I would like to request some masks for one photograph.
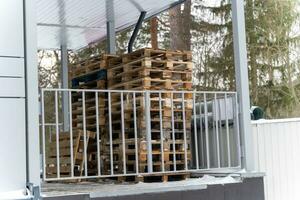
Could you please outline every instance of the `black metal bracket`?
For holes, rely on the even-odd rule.
[[[133,32],[128,44],[128,53],[131,53],[132,51],[133,44],[137,36],[139,31],[142,26],[142,23],[144,20],[147,12],[146,11],[142,11],[140,15],[136,25]]]

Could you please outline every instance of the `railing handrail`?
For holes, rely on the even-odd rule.
[[[234,91],[204,91],[190,90],[192,91],[184,90],[175,90],[177,91],[169,90],[118,90],[100,89],[75,89],[57,88],[41,88],[41,91],[60,91],[79,92],[85,91],[90,92],[103,92],[122,93],[143,93],[147,92],[152,93],[166,93],[168,92],[177,94],[186,93],[190,93],[205,94],[203,93],[210,94],[235,94],[238,92]]]
[[[255,125],[264,124],[281,123],[296,122],[300,122],[300,118],[287,118],[285,119],[265,119],[255,120],[251,121],[251,124]]]

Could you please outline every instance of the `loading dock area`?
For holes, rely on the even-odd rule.
[[[8,28],[0,32],[0,65],[0,83],[9,89],[0,89],[0,122],[1,132],[6,133],[0,147],[4,155],[1,159],[1,164],[0,194],[15,191],[14,195],[35,199],[45,195],[50,199],[60,195],[62,199],[72,198],[71,194],[74,187],[86,188],[83,183],[76,186],[62,183],[67,180],[79,180],[116,177],[159,175],[187,173],[196,176],[215,173],[228,175],[243,170],[250,172],[254,170],[251,129],[249,111],[249,95],[243,3],[237,0],[232,1],[236,83],[236,91],[230,92],[196,91],[183,89],[179,91],[149,90],[121,90],[116,79],[111,89],[73,89],[69,87],[67,49],[77,50],[107,37],[107,53],[115,54],[115,33],[133,26],[139,29],[139,19],[148,19],[185,1],[178,0],[154,1],[148,0],[91,0],[87,1],[47,0],[2,0],[0,4],[0,25]],[[109,197],[113,199],[130,199],[134,198],[139,199],[164,198],[178,196],[178,199],[187,199],[196,196],[214,199],[216,195],[225,196],[224,200],[234,195],[243,196],[245,200],[255,199],[263,199],[262,175],[238,173],[238,178],[233,175],[229,179],[237,182],[225,184],[220,177],[212,186],[200,179],[182,180],[182,182],[150,183],[147,194],[138,194],[142,183],[128,185],[132,193],[121,192],[120,196]],[[91,174],[89,170],[88,127],[85,109],[89,106],[85,95],[92,93],[94,106],[98,107],[101,101],[97,101],[99,94],[104,93],[108,104],[106,125],[111,138],[115,121],[120,124],[119,130],[121,134],[119,155],[123,156],[122,160],[114,160],[113,138],[108,139],[106,145],[109,149],[106,174],[102,174],[99,138],[99,129],[95,130],[96,145],[94,155],[96,172]],[[62,88],[38,88],[37,57],[37,49],[62,49]],[[131,103],[133,133],[137,133],[135,127],[139,122],[136,118],[137,96],[146,105],[141,112],[145,117],[141,121],[145,135],[144,171],[140,171],[141,161],[137,159],[137,137],[130,138],[135,145],[131,151],[135,158],[131,169],[125,158],[125,134],[127,117],[125,103]],[[170,156],[166,162],[163,152],[164,142],[160,136],[157,146],[161,155],[159,169],[155,167],[151,121],[151,112],[159,113],[155,119],[158,127],[157,135],[162,134],[163,124],[162,113],[168,113],[170,134]],[[83,137],[79,175],[74,172],[74,155],[72,130],[73,126],[73,95],[79,96],[82,114],[76,115],[81,127]],[[68,154],[60,149],[60,138],[62,130],[69,134],[68,151],[70,170],[66,176],[61,173],[65,168],[61,164],[61,153]],[[88,183],[87,188],[79,199],[104,199],[102,192],[107,185]],[[44,100],[45,93],[53,94],[54,110],[53,114],[54,123],[46,121]],[[48,122],[53,125],[51,134],[55,140],[53,144],[55,155],[50,158],[56,163],[47,167],[47,154],[51,145],[46,142]],[[182,122],[180,144],[176,140],[176,123]],[[127,191],[127,185],[114,185],[109,189]],[[175,87],[178,81],[164,83],[164,87]],[[119,112],[118,121],[112,118],[113,112]],[[103,122],[96,116],[95,128]],[[159,192],[150,189],[159,187],[159,183],[163,185]],[[181,112],[180,120],[175,118],[175,112]],[[62,185],[44,182],[60,181]],[[47,171],[50,167],[53,173],[47,176]],[[120,105],[117,110],[112,110],[116,104]],[[129,44],[134,41],[135,31]],[[168,170],[164,165],[167,161],[169,165]],[[249,192],[258,195],[249,197]],[[106,193],[105,200],[112,194]],[[120,102],[111,102],[112,98]],[[156,108],[147,105],[154,105],[156,101]],[[43,125],[39,132],[39,124]],[[11,152],[8,157],[5,152]],[[66,192],[59,192],[63,188]],[[225,134],[220,137],[221,131]],[[161,107],[169,107],[169,110]]]

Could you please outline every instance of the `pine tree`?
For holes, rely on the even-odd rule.
[[[299,98],[300,92],[297,88],[295,82],[298,78],[299,68],[298,70],[299,60],[296,56],[292,56],[292,51],[296,51],[299,43],[299,33],[292,36],[291,34],[295,28],[297,22],[299,22],[299,15],[296,10],[298,1],[292,0],[283,1],[277,0],[246,0],[246,7],[245,7],[249,73],[251,100],[252,105],[258,105],[262,107],[266,110],[269,117],[281,117],[299,115],[300,113],[293,113],[295,107],[299,105]],[[194,0],[194,5],[195,13],[206,13],[199,17],[195,17],[192,28],[194,30],[193,37],[197,38],[200,44],[194,42],[195,46],[200,55],[199,61],[196,64],[195,77],[200,89],[206,89],[210,90],[214,88],[234,90],[234,74],[231,11],[231,7],[228,1],[220,0],[218,5],[211,6],[207,6],[207,2]]]

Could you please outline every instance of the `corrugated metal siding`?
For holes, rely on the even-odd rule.
[[[300,200],[300,169],[299,171],[300,163],[300,119],[289,119],[287,120],[272,120],[257,122],[252,124],[253,130],[254,144],[255,162],[256,170],[262,172],[266,172],[265,183],[265,192],[266,200]]]

